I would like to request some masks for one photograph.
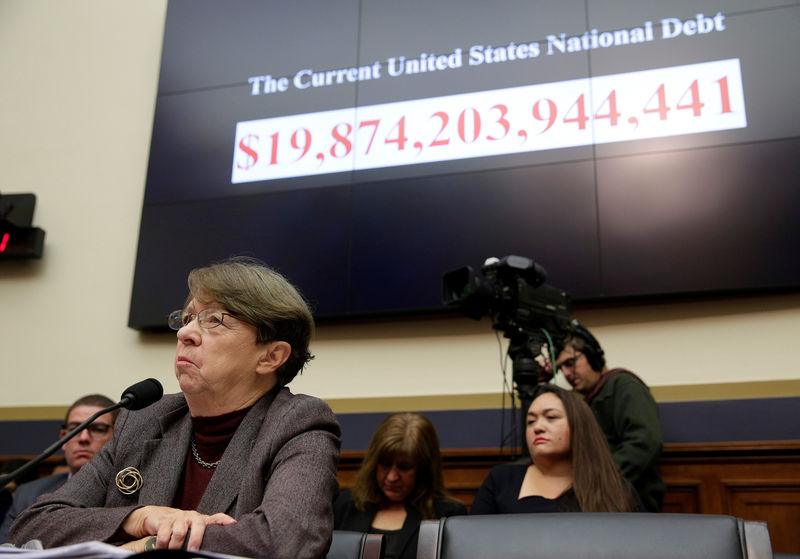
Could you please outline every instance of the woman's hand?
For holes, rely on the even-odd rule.
[[[204,515],[196,511],[186,511],[169,507],[157,506],[146,506],[135,510],[126,518],[122,525],[123,530],[131,536],[138,539],[153,535],[157,536],[156,549],[180,549],[185,548],[190,551],[197,551],[200,547],[206,526],[211,525],[227,525],[234,524],[236,520],[225,514]],[[129,542],[134,544],[139,542]]]

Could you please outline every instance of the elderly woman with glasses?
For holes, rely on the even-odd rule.
[[[208,551],[248,557],[291,558],[317,558],[326,556],[333,528],[332,501],[338,487],[336,474],[341,430],[330,408],[318,398],[292,394],[286,386],[312,357],[308,348],[313,329],[312,315],[302,297],[282,276],[253,259],[236,258],[190,272],[188,280],[189,294],[183,308],[169,315],[169,325],[178,332],[174,367],[181,393],[165,396],[158,403],[139,411],[121,411],[112,440],[59,491],[36,503],[12,526],[9,541],[20,545],[35,537],[49,547],[94,540],[120,544],[132,551],[164,548]]]

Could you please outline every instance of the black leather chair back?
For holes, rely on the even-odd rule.
[[[744,520],[730,516],[712,515],[634,513],[553,513],[449,517],[436,521],[424,521],[421,527],[417,559],[483,559],[495,557],[505,559],[699,559],[757,559],[772,557],[768,537],[765,545],[762,537],[748,543]]]
[[[356,531],[334,530],[332,542],[330,549],[327,555],[327,559],[383,559],[384,554],[383,541],[383,536],[378,534],[368,534]]]

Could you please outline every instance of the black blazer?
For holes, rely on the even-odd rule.
[[[341,530],[350,530],[368,533],[374,531],[371,526],[378,509],[378,505],[370,505],[364,512],[356,508],[349,490],[345,490],[340,493],[334,504],[334,528]],[[397,547],[400,551],[398,558],[403,559],[415,559],[419,532],[419,526],[422,520],[421,512],[408,505],[406,518],[403,526],[397,535],[384,536],[388,538],[398,538]],[[451,500],[441,500],[434,503],[436,518],[466,514],[467,510],[465,505],[457,501]],[[393,548],[395,542],[391,542]]]

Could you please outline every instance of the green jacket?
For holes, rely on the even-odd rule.
[[[647,386],[633,373],[624,369],[614,369],[607,372],[600,380],[601,384],[587,396],[586,400],[596,417],[607,439],[615,462],[624,476],[628,479],[637,491],[646,509],[655,512],[660,511],[666,487],[657,469],[657,464],[663,448],[663,444],[658,407]]]

